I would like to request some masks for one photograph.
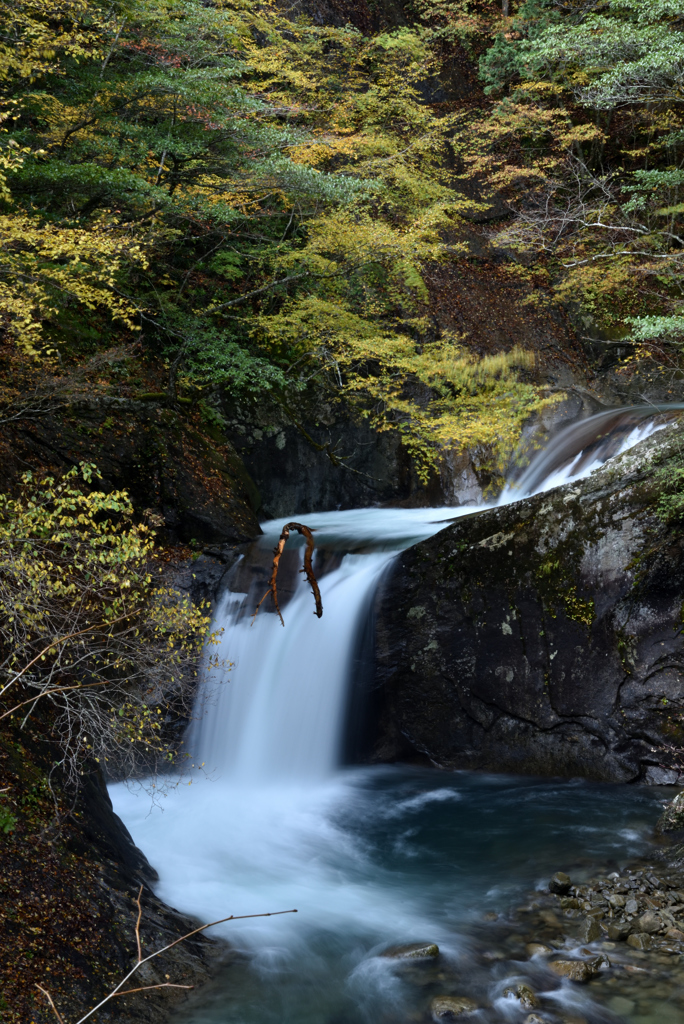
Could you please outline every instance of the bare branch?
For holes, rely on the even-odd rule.
[[[116,997],[122,996],[138,992],[151,990],[155,989],[170,988],[189,990],[193,989],[194,985],[185,985],[166,982],[163,983],[129,989],[116,993]]]
[[[16,683],[32,666],[51,650],[59,646],[69,640],[88,633],[96,633],[104,627],[108,627],[130,617],[131,613],[127,612],[126,614],[106,623],[102,623],[97,626],[89,627],[72,633],[60,638],[54,639],[49,645],[44,648],[18,673],[7,683],[0,690],[0,697],[7,691],[6,690]],[[3,715],[0,720],[7,716]]]
[[[111,992],[94,1007],[78,1020],[75,1024],[82,1024],[98,1010],[113,998],[122,994],[121,989],[143,964],[155,958],[178,944],[193,936],[219,924],[235,920],[258,918],[283,915],[298,912],[294,909],[284,911],[245,915],[232,915],[201,926],[182,936],[146,957],[138,961],[112,992]]]

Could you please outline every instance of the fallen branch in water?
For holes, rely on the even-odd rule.
[[[137,949],[137,960],[133,967],[112,991],[75,1023],[82,1024],[113,998],[138,992],[166,988],[190,990],[195,986],[167,982],[128,989],[122,988],[141,966],[185,940],[214,926],[228,921],[275,916],[297,912],[296,909],[283,911],[244,915],[231,915],[222,919],[200,926],[143,958],[140,931],[142,915],[141,895],[144,888],[141,884],[136,900],[138,911],[135,930]],[[59,1023],[65,1024],[64,1019],[57,1008],[49,991],[41,985],[35,984],[48,1001]]]
[[[282,625],[284,626],[284,622],[279,605],[277,591],[277,577],[280,559],[291,530],[295,530],[306,539],[307,543],[304,559],[304,567],[299,571],[305,573],[312,590],[316,606],[315,614],[320,618],[323,613],[322,602],[319,587],[313,570],[312,559],[314,548],[314,540],[312,532],[308,527],[294,522],[290,522],[284,526],[277,545],[274,549],[274,556],[268,589],[257,605],[252,620],[253,624],[259,610],[265,599],[271,594]]]

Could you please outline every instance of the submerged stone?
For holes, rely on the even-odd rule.
[[[413,960],[434,958],[439,955],[439,947],[433,943],[414,943],[399,946],[391,947],[380,954],[381,956],[393,959],[406,960]]]
[[[539,1001],[536,995],[531,988],[523,983],[519,983],[515,985],[507,987],[503,992],[504,997],[514,997],[523,1009],[536,1009],[539,1005]]]
[[[551,954],[553,951],[551,947],[542,943],[533,942],[526,945],[525,950],[528,956],[532,957],[538,955],[544,955]]]
[[[438,996],[433,999],[431,1003],[430,1008],[433,1020],[442,1024],[448,1024],[448,1022],[457,1018],[466,1016],[475,1012],[479,1009],[478,1004],[468,997],[456,996]]]
[[[550,962],[548,966],[558,975],[578,983],[586,983],[598,973],[598,966],[593,962],[578,960],[558,960]]]

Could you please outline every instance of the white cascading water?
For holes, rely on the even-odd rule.
[[[456,808],[464,793],[439,776],[412,788],[404,776],[386,768],[341,769],[341,743],[356,641],[366,619],[379,579],[399,550],[431,535],[473,507],[428,509],[368,509],[293,516],[316,530],[316,548],[345,552],[340,565],[320,578],[324,614],[320,621],[313,613],[313,599],[304,578],[283,608],[285,627],[264,606],[252,626],[246,595],[227,593],[217,608],[214,627],[224,629],[219,656],[232,664],[228,671],[212,671],[203,679],[187,746],[200,770],[181,780],[151,809],[148,792],[120,785],[110,787],[114,806],[160,875],[158,894],[167,902],[202,919],[296,907],[299,915],[223,925],[223,935],[250,953],[252,969],[278,986],[279,1000],[289,971],[305,957],[311,989],[314,976],[328,979],[313,1001],[302,991],[274,1015],[251,988],[218,1000],[222,1009],[184,1018],[189,1021],[284,1022],[324,1021],[320,1007],[329,1004],[330,1013],[352,991],[363,990],[350,1021],[371,1019],[379,984],[388,999],[391,983],[369,954],[382,943],[429,938],[438,942],[447,955],[457,956],[460,941],[453,934],[453,913],[462,913],[470,897],[463,892],[456,912],[442,895],[426,903],[431,881],[401,889],[389,867],[380,865],[358,823],[365,822],[369,835],[378,820],[409,822],[392,840],[394,855],[411,857],[411,815]],[[642,422],[625,430],[611,449],[598,445],[593,452],[562,451],[535,480],[534,463],[499,499],[502,504],[586,476],[610,456],[626,450],[664,424],[642,414]],[[265,523],[261,548],[272,548],[283,524]],[[335,943],[342,933],[349,939],[343,949]]]
[[[229,685],[219,688],[216,706],[200,720],[188,742],[210,769],[242,784],[286,779],[317,780],[329,776],[339,763],[339,723],[342,718],[353,647],[365,593],[374,586],[389,556],[375,554],[364,556],[347,556],[338,570],[319,581],[325,613],[320,621],[312,615],[313,600],[304,584],[285,609],[288,624],[284,629],[276,615],[265,614],[253,624],[242,606],[244,600],[228,594],[216,617],[226,630],[221,648],[233,664]],[[325,674],[325,686],[321,686],[321,671]]]

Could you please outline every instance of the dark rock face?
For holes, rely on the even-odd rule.
[[[8,832],[0,832],[0,973],[3,999],[2,1018],[8,1024],[53,1024],[55,1015],[35,984],[47,986],[65,1020],[77,1020],[116,986],[136,962],[137,896],[141,897],[140,937],[144,956],[163,948],[198,927],[195,922],[162,903],[150,886],[158,877],[114,811],[100,773],[96,770],[84,775],[78,792],[64,785],[57,768],[61,750],[49,737],[51,726],[49,715],[39,710],[23,730],[14,724],[0,732],[0,781],[4,809],[12,811],[13,823]],[[177,986],[194,986],[208,979],[218,959],[229,955],[225,945],[199,933],[142,966],[126,988],[170,982]],[[98,1013],[98,1020],[164,1024],[174,1004],[187,998],[185,989],[178,987],[139,992],[114,1000]]]
[[[384,688],[384,716],[377,758],[384,761],[422,753],[441,766],[585,777],[608,781],[648,780],[649,767],[669,764],[662,746],[665,734],[677,741],[667,702],[682,695],[681,670],[684,659],[681,629],[684,588],[684,538],[680,524],[664,524],[654,513],[663,482],[653,476],[679,461],[684,431],[672,427],[609,463],[585,481],[463,519],[401,555],[379,598],[377,629],[377,684]]]
[[[232,405],[226,402],[222,410],[226,420],[228,436],[259,490],[261,501],[260,518],[267,519],[313,512],[386,504],[418,506],[479,503],[482,499],[482,487],[468,454],[445,456],[439,474],[434,474],[427,487],[420,482],[411,464],[410,456],[396,433],[380,433],[341,403],[331,403],[319,394],[315,400],[289,417],[282,408],[262,406],[257,409]]]
[[[103,487],[127,489],[137,509],[149,508],[160,514],[171,537],[186,543],[194,540],[202,544],[224,545],[244,542],[260,532],[254,509],[260,504],[257,490],[231,444],[222,436],[213,441],[173,409],[157,402],[101,397],[77,402],[65,410],[17,425],[4,439],[7,455],[3,460],[1,488],[10,489],[27,466],[63,470],[82,461],[96,463],[103,475]]]

